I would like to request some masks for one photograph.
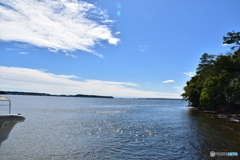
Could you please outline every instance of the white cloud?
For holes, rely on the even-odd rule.
[[[15,46],[25,49],[28,49],[32,47],[32,46],[28,44],[14,43],[14,47]],[[1,37],[1,36],[0,35],[0,37]]]
[[[118,45],[116,44],[120,41],[119,40],[115,38],[111,38],[107,41],[111,44]]]
[[[173,88],[180,94],[184,93],[184,88],[183,90],[184,86],[174,86]]]
[[[100,22],[104,23],[114,23],[116,21],[112,20],[104,20]]]
[[[175,81],[173,80],[167,80],[165,81],[161,82],[163,83],[170,83]]]
[[[80,94],[103,95],[109,95],[117,97],[141,97],[164,98],[180,98],[179,94],[173,93],[156,92],[146,91],[142,91],[130,87],[139,87],[139,85],[131,82],[115,82],[111,81],[91,80],[85,80],[78,77],[74,75],[59,75],[48,73],[41,69],[41,70],[32,69],[15,67],[6,67],[0,66],[0,83],[1,85],[0,90],[16,90],[20,91],[25,90],[37,92],[41,92],[53,94]]]
[[[223,42],[222,46],[230,46],[230,44],[224,43]]]
[[[148,45],[140,45],[139,48],[141,52],[145,52],[148,48]]]
[[[67,53],[65,53],[67,57],[68,56],[73,57],[73,58],[77,58],[75,55]]]
[[[19,52],[19,54],[28,54],[28,52]]]
[[[20,50],[16,48],[6,48],[6,50],[12,51],[16,50]]]
[[[118,35],[122,32],[119,31],[114,33],[116,34],[114,35]]]
[[[189,76],[190,77],[196,76],[194,75],[197,73],[193,72],[189,72],[185,73],[182,73]]]
[[[177,89],[182,90],[183,88],[184,87],[179,87],[175,86],[174,89]]]
[[[0,28],[1,32],[0,36],[0,40],[7,41],[17,41],[31,44],[36,46],[49,48],[50,51],[56,51],[60,50],[65,51],[69,51],[80,50],[92,53],[98,56],[103,57],[99,54],[96,54],[92,48],[98,43],[103,40],[105,40],[112,44],[116,45],[121,40],[114,38],[109,27],[103,23],[100,22],[104,21],[109,22],[112,20],[108,20],[107,12],[87,2],[74,0],[46,0],[42,1],[30,0],[9,0],[7,1],[1,1],[0,6]]]
[[[97,84],[101,84],[116,85],[123,85],[132,86],[139,87],[139,85],[131,82],[117,82],[107,81],[93,80],[86,80],[86,82],[91,82],[92,84],[92,82]]]

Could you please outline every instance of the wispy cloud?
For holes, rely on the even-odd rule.
[[[67,57],[68,56],[69,56],[73,58],[77,58],[75,55],[67,53],[65,53]]]
[[[141,52],[145,52],[148,48],[148,45],[140,45],[139,48]]]
[[[20,49],[14,48],[6,48],[6,50],[13,51],[19,50]]]
[[[163,83],[171,83],[175,81],[173,80],[167,80],[165,81],[161,82]]]
[[[83,94],[106,95],[111,95],[117,97],[152,97],[161,98],[159,97],[166,98],[180,98],[179,94],[173,93],[156,92],[146,91],[142,91],[135,88],[136,87],[140,87],[139,85],[132,82],[116,82],[112,81],[90,80],[86,80],[74,75],[58,75],[46,72],[42,69],[40,70],[24,68],[14,67],[8,67],[0,66],[0,83],[1,85],[0,90],[25,90],[39,92],[43,92],[53,94]]]
[[[116,34],[114,35],[118,35],[122,32],[119,31],[114,33]]]
[[[139,87],[139,85],[132,82],[119,82],[107,81],[93,80],[86,80],[86,82],[89,82],[97,84],[101,84],[114,85],[121,85],[132,86]]]
[[[230,44],[223,43],[222,46],[230,46]]]
[[[187,73],[182,73],[189,76],[190,77],[196,76],[194,75],[197,73],[193,72],[185,72]]]
[[[19,52],[19,54],[30,54],[27,52]]]
[[[28,44],[18,43],[14,43],[14,46],[24,49],[28,49],[33,47],[32,46]],[[1,36],[0,35],[0,37],[1,37]]]
[[[174,86],[173,88],[180,94],[184,93],[184,88],[183,90],[184,86]]]
[[[180,87],[176,86],[172,88],[182,90],[183,88],[184,87]]]
[[[7,41],[15,41],[22,42],[41,47],[49,48],[50,51],[56,51],[60,50],[65,51],[69,51],[80,50],[92,53],[98,56],[103,57],[101,54],[94,52],[93,47],[102,40],[106,40],[110,44],[116,45],[120,40],[112,35],[110,28],[106,24],[114,21],[108,20],[108,16],[106,11],[97,7],[92,4],[83,1],[71,0],[46,0],[42,1],[30,0],[9,0],[7,1],[1,1],[0,6],[0,28],[1,32],[0,36],[0,40]]]
[[[105,23],[114,23],[116,21],[112,20],[109,20],[107,19],[100,22]]]

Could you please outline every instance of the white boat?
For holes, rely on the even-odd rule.
[[[10,99],[6,98],[8,97],[0,96],[0,102],[1,102],[5,103],[5,104],[1,105],[0,103],[1,106],[8,106],[9,108],[9,114],[0,115],[0,146],[2,142],[7,139],[10,133],[13,128],[17,123],[22,122],[25,120],[25,117],[20,114],[11,114],[11,103]],[[7,105],[5,102],[9,102],[8,103]]]

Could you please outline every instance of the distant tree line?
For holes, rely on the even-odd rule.
[[[11,91],[0,91],[0,94],[15,95],[31,95],[46,96],[52,96],[50,94],[44,93],[30,92],[25,92]]]
[[[53,95],[45,93],[30,92],[26,92],[10,91],[0,91],[0,94],[9,95],[25,95],[40,96],[52,96],[67,97],[78,97],[93,98],[115,98],[112,96],[107,96],[91,95],[86,95],[82,94],[72,95]]]
[[[197,68],[196,75],[191,78],[189,82],[188,80],[184,89],[184,93],[182,94],[183,98],[189,102],[189,104],[200,109],[204,109],[224,111],[233,111],[240,110],[240,32],[232,32],[228,32],[226,37],[223,37],[224,44],[234,45],[231,47],[232,51],[224,55],[222,54],[216,55],[212,55],[205,52],[200,59],[200,62]]]

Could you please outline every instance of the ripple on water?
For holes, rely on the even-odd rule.
[[[11,133],[10,138],[2,144],[0,152],[2,159],[104,159],[210,159],[209,155],[210,151],[240,151],[240,135],[239,124],[231,123],[217,119],[214,119],[210,116],[183,106],[186,104],[180,100],[149,100],[127,99],[109,99],[73,98],[26,96],[11,96],[13,107],[27,117],[26,121],[16,126]]]

